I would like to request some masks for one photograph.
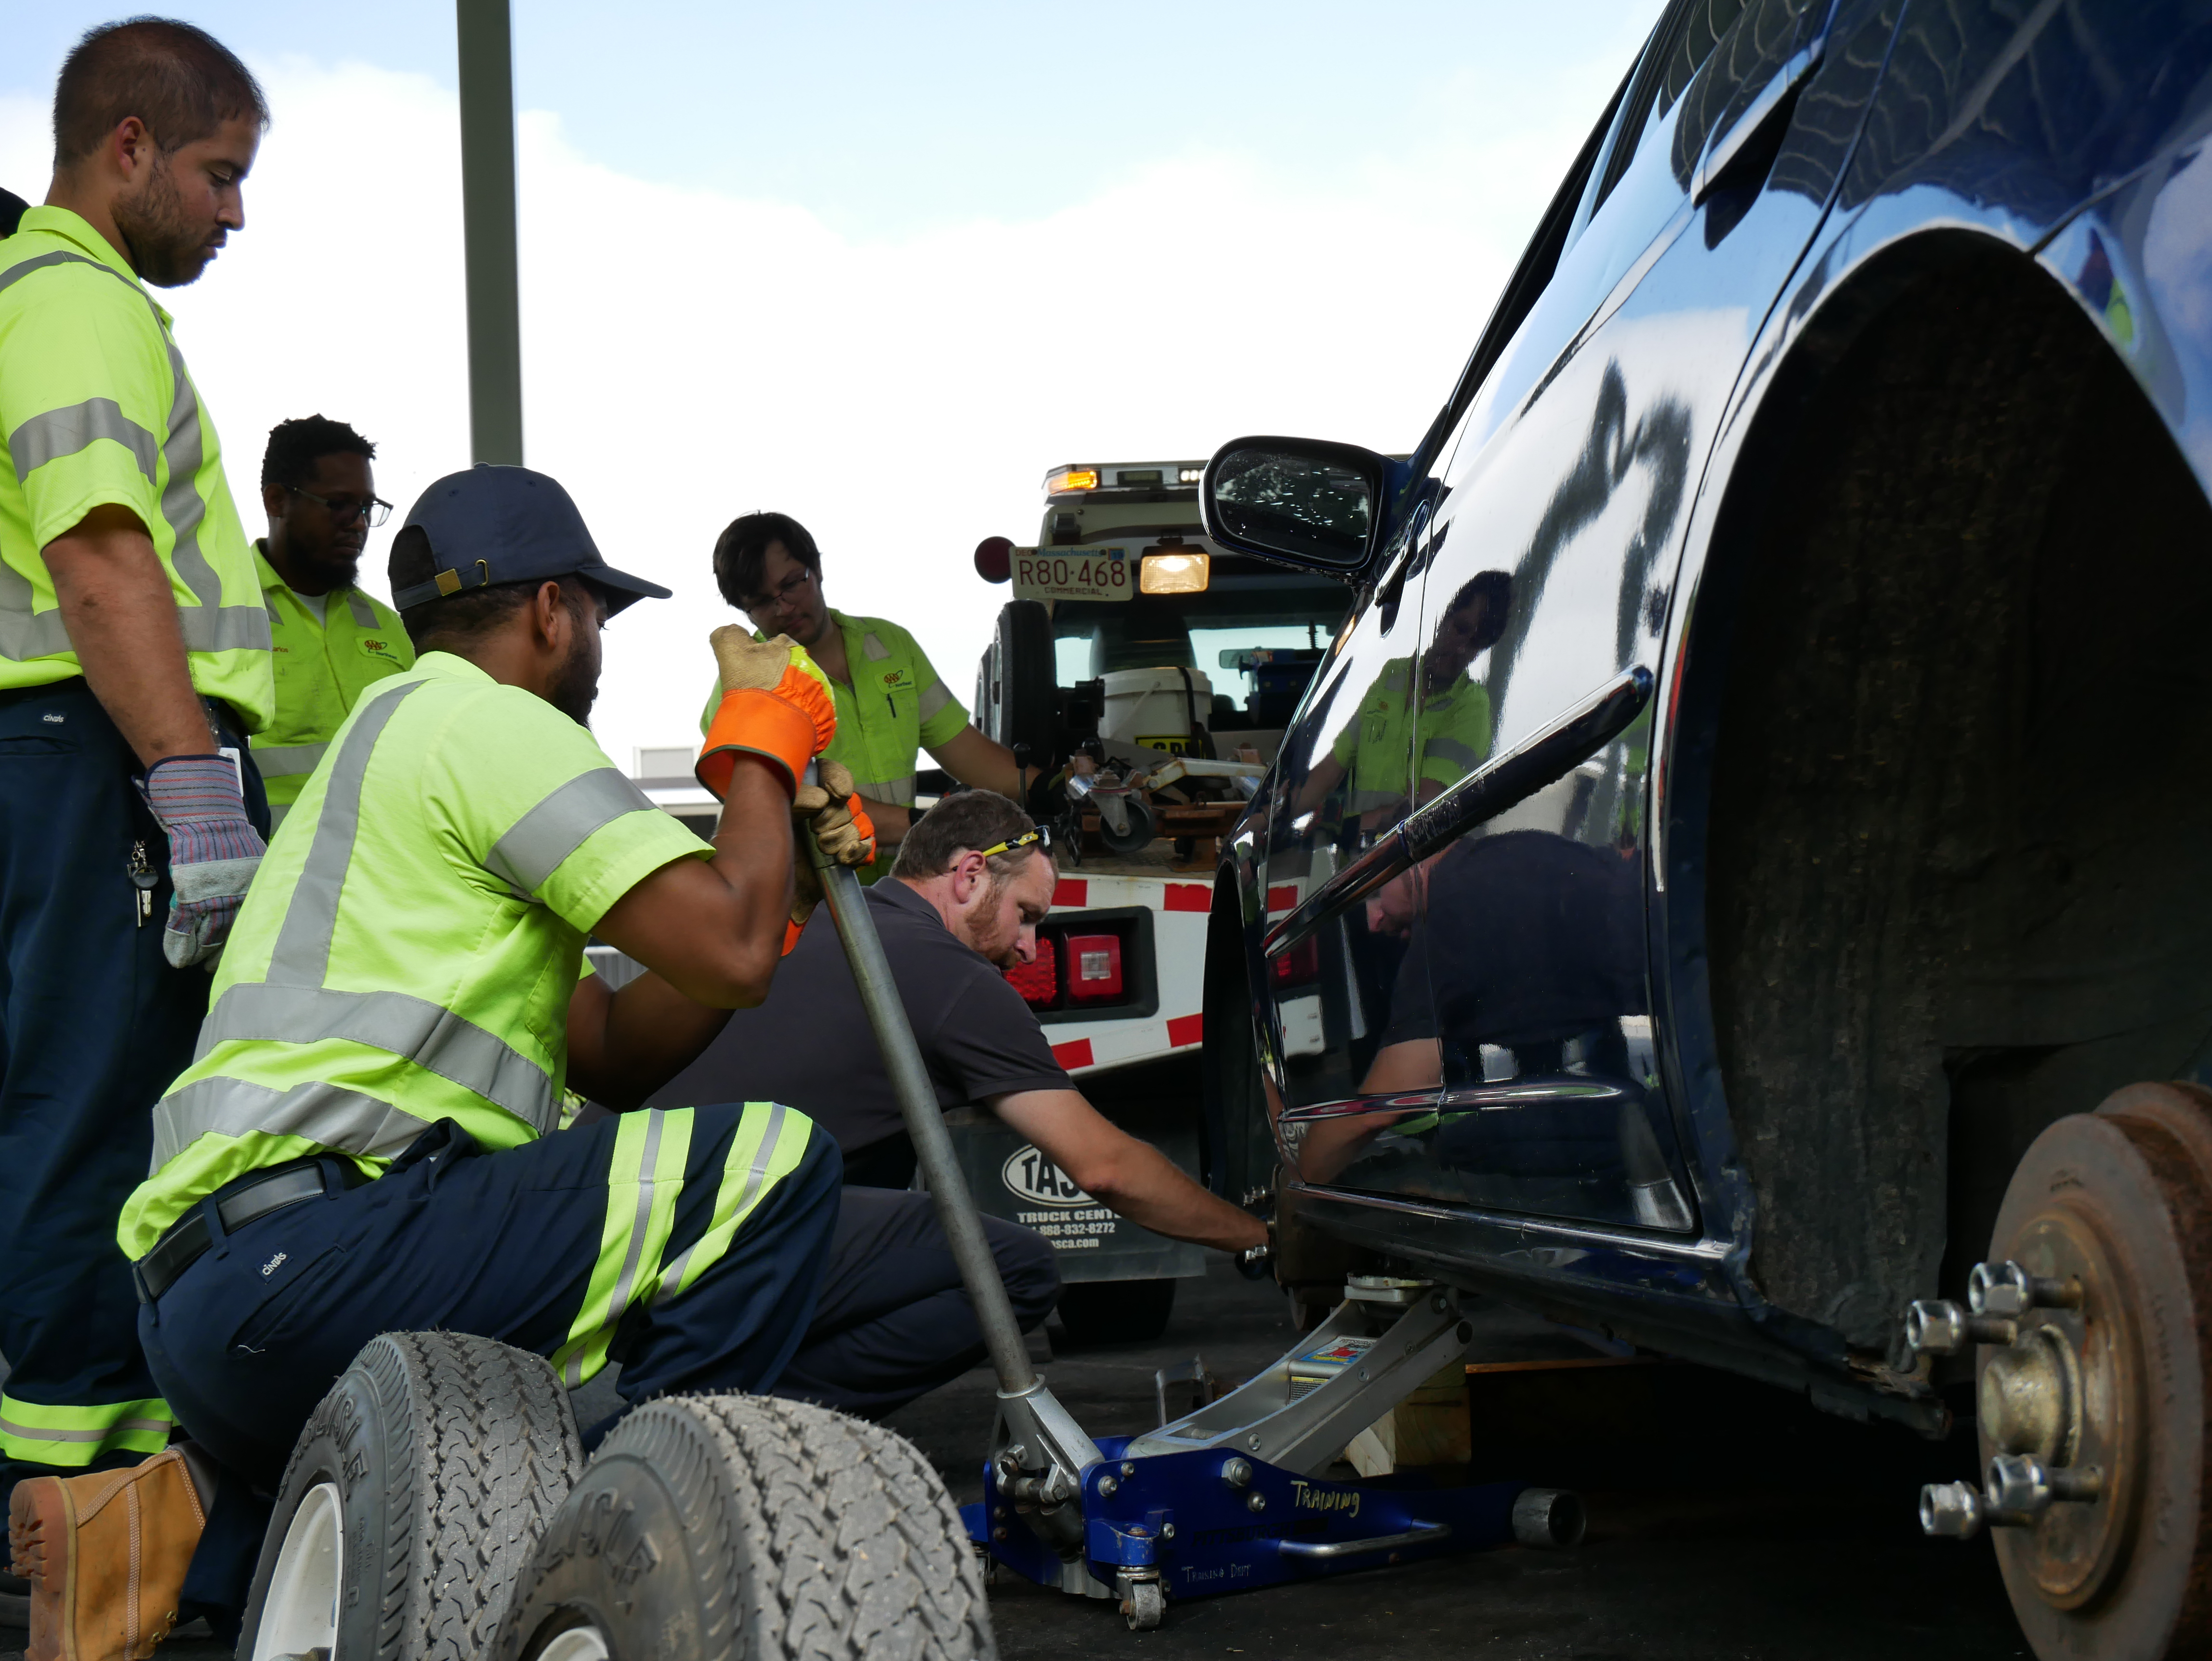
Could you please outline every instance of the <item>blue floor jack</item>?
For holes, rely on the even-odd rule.
[[[1473,1335],[1454,1288],[1413,1281],[1358,1286],[1324,1324],[1246,1384],[1187,1415],[1135,1438],[1090,1438],[1034,1372],[857,879],[813,850],[825,893],[936,1207],[977,1313],[999,1383],[999,1409],[986,1464],[984,1501],[963,1509],[972,1541],[994,1561],[1036,1583],[1080,1596],[1115,1599],[1133,1631],[1158,1627],[1168,1598],[1206,1597],[1513,1542],[1540,1548],[1571,1546],[1582,1537],[1583,1506],[1574,1494],[1511,1482],[1446,1486],[1414,1471],[1350,1482],[1324,1476],[1349,1442],[1466,1352]]]

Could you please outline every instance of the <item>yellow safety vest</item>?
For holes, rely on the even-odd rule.
[[[1443,693],[1424,697],[1417,717],[1411,707],[1412,659],[1389,660],[1332,746],[1332,755],[1347,772],[1346,813],[1358,814],[1407,802],[1410,779],[1447,787],[1474,770],[1488,755],[1492,741],[1492,711],[1487,689],[1462,674]]]
[[[332,590],[323,596],[323,617],[283,582],[257,541],[254,555],[271,630],[276,699],[275,719],[251,741],[255,759],[264,781],[274,825],[281,825],[343,720],[368,686],[413,666],[415,650],[395,611],[356,587]]]
[[[373,1174],[440,1118],[453,1117],[489,1150],[513,1147],[556,1128],[567,1067],[566,1019],[588,932],[617,899],[662,866],[713,850],[649,800],[605,757],[586,730],[532,693],[500,684],[461,657],[437,651],[370,689],[344,721],[262,864],[222,956],[195,1059],[155,1107],[153,1173],[125,1206],[118,1239],[136,1259],[198,1199],[249,1171],[323,1151],[345,1154]]]
[[[64,208],[35,207],[25,213],[18,234],[0,242],[0,688],[34,687],[79,675],[82,670],[62,619],[43,550],[100,506],[122,506],[137,515],[168,575],[195,689],[232,705],[250,733],[262,730],[275,712],[270,632],[251,551],[223,475],[219,441],[171,334],[171,319],[89,223]]]

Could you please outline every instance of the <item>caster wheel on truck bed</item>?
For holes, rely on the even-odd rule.
[[[347,1661],[423,1661],[428,1658],[471,1658],[489,1652],[513,1586],[582,1463],[574,1420],[556,1375],[544,1359],[486,1338],[434,1331],[385,1335],[367,1346],[317,1408],[289,1460],[258,1564],[238,1654],[246,1661],[340,1655]]]
[[[942,1482],[923,1456],[892,1432],[811,1405],[735,1394],[659,1399],[631,1411],[606,1438],[545,1533],[500,1631],[497,1661],[653,1661],[667,1655],[698,1661],[983,1661],[996,1655],[979,1564]]]

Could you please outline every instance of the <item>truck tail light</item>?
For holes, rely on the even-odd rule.
[[[1278,989],[1305,984],[1318,979],[1320,975],[1318,937],[1310,936],[1276,958],[1273,965],[1273,982]]]
[[[1119,935],[1112,934],[1070,934],[1064,940],[1068,966],[1067,984],[1070,998],[1080,1001],[1121,998],[1124,988],[1122,943]]]
[[[1054,1003],[1057,993],[1056,950],[1054,938],[1040,934],[1036,942],[1036,954],[1033,961],[1005,971],[1006,979],[1030,1006],[1041,1007]]]

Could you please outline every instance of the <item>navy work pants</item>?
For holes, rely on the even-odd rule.
[[[10,1369],[0,1392],[0,1500],[20,1478],[135,1463],[167,1444],[169,1414],[140,1354],[131,1266],[115,1241],[118,1214],[150,1162],[152,1106],[191,1058],[208,1000],[208,973],[168,966],[161,943],[169,904],[166,838],[132,782],[140,764],[81,678],[0,696],[0,1352]],[[161,878],[143,922],[128,871],[136,846]],[[266,830],[266,801],[249,757],[242,769],[249,814]],[[234,721],[213,709],[222,743],[244,750]]]
[[[847,1185],[812,1322],[775,1392],[866,1418],[878,1419],[975,1366],[987,1353],[974,1309],[927,1193]],[[1025,1331],[1043,1322],[1057,1299],[1060,1286],[1052,1245],[1033,1231],[988,1214],[981,1220],[1018,1321]]]
[[[201,1202],[213,1242],[139,1317],[146,1357],[185,1430],[226,1469],[184,1597],[222,1634],[235,1631],[275,1491],[295,1441],[320,1399],[366,1343],[384,1332],[443,1329],[488,1336],[550,1357],[574,1338],[615,1213],[650,1208],[650,1184],[609,1185],[621,1119],[610,1118],[489,1154],[450,1120],[432,1128],[380,1179],[290,1206],[226,1234],[213,1201]],[[837,1209],[841,1163],[834,1141],[793,1113],[784,1135],[806,1134],[798,1165],[764,1189],[733,1233],[714,1228],[750,1177],[744,1155],[729,1159],[743,1117],[772,1110],[724,1105],[692,1109],[683,1183],[657,1265],[643,1264],[615,1329],[619,1390],[627,1402],[678,1390],[764,1390],[775,1383],[806,1330]],[[682,1292],[653,1296],[651,1273],[684,1262],[687,1252],[709,1261]]]

